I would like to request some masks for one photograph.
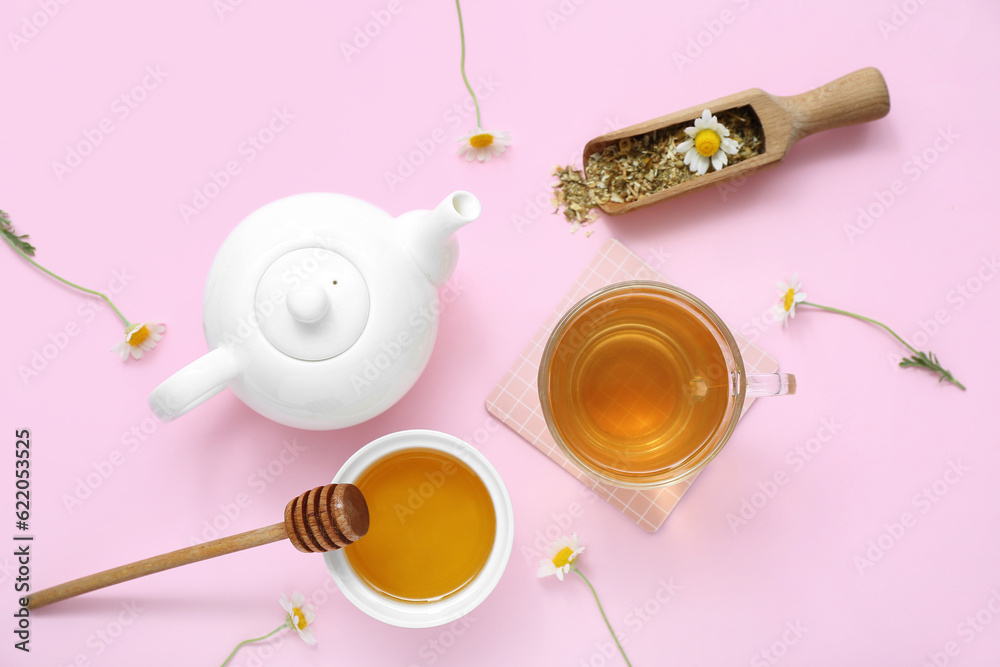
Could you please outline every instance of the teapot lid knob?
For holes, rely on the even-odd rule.
[[[289,290],[287,294],[287,308],[293,319],[304,324],[310,324],[320,321],[326,314],[330,307],[330,300],[323,286],[314,280],[306,280],[296,287]]]
[[[265,271],[257,287],[255,303],[256,319],[263,334],[272,345],[289,356],[308,361],[317,361],[332,358],[346,351],[357,341],[365,327],[369,314],[369,291],[364,279],[357,267],[343,255],[323,248],[312,247],[296,249],[278,257]]]

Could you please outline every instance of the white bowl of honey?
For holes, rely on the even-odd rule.
[[[469,613],[483,601],[496,586],[508,562],[513,542],[513,512],[509,495],[496,469],[472,446],[454,436],[431,430],[407,430],[387,435],[364,446],[347,461],[332,481],[357,485],[365,496],[370,516],[368,535],[346,549],[324,553],[329,572],[342,592],[355,606],[374,618],[398,627],[424,628],[447,624]]]

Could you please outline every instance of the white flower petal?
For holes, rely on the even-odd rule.
[[[684,141],[677,145],[676,149],[681,152],[686,152],[690,150],[694,145],[694,141],[690,139]]]
[[[314,635],[311,628],[307,627],[303,629],[295,628],[298,634],[303,640],[307,645],[313,646],[317,643]]]
[[[703,175],[708,172],[709,164],[709,160],[707,157],[696,153],[691,165],[693,166],[699,175]]]

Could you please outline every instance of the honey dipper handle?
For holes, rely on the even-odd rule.
[[[858,70],[808,92],[788,97],[775,97],[776,102],[790,112],[793,118],[793,128],[788,147],[801,139],[815,133],[834,128],[876,120],[888,114],[890,107],[889,95],[885,81],[880,71],[872,67]]]
[[[39,591],[29,595],[28,608],[33,610],[72,597],[122,582],[191,563],[285,539],[287,535],[284,522],[170,552],[87,576]]]

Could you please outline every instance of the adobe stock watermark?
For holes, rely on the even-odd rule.
[[[900,542],[904,536],[916,526],[920,516],[925,515],[947,495],[953,486],[957,484],[971,469],[958,460],[949,460],[945,469],[941,476],[923,487],[911,499],[911,506],[916,511],[905,510],[894,520],[883,524],[883,531],[876,537],[868,541],[864,551],[854,556],[853,561],[858,574],[862,576]]]
[[[702,29],[693,35],[688,37],[685,47],[681,50],[672,52],[672,58],[678,72],[682,72],[702,56],[707,50],[711,48],[730,26],[736,22],[739,13],[727,8],[721,10],[718,15],[702,22]],[[752,0],[732,0],[732,4],[736,6],[740,11],[746,11],[750,6]]]
[[[406,667],[419,667],[433,665],[453,647],[457,644],[466,633],[477,621],[475,617],[467,613],[459,619],[449,624],[439,632],[437,636],[424,642],[417,650],[417,654],[421,661],[418,663],[412,662]]]
[[[246,0],[212,0],[212,6],[213,10],[220,21],[224,21],[227,16],[246,4]]]
[[[586,3],[588,0],[559,0],[558,4],[546,10],[544,16],[551,30],[555,30],[559,26],[564,23],[575,14],[579,7]]]
[[[682,587],[674,581],[671,576],[666,579],[660,578],[657,582],[657,588],[647,599],[640,604],[634,606],[624,617],[624,626],[631,631],[631,637],[638,635],[677,595]]]
[[[791,648],[798,644],[808,630],[799,619],[785,622],[785,629],[780,638],[774,641],[767,647],[759,651],[752,656],[750,662],[751,667],[769,667],[777,664],[787,656]]]
[[[82,132],[82,138],[71,144],[66,144],[64,157],[60,160],[53,160],[51,166],[58,182],[62,183],[65,178],[82,165],[87,158],[119,127],[117,123],[123,122],[149,98],[150,93],[159,88],[168,75],[159,65],[147,66],[140,81],[114,99],[110,105],[111,116],[102,117],[93,127],[86,127]]]
[[[511,214],[509,218],[511,224],[519,234],[523,234],[525,230],[532,226],[542,217],[543,213],[553,214],[558,210],[553,208],[553,190],[554,184],[550,179],[540,183],[539,188],[535,193],[524,198],[521,207]],[[624,127],[619,116],[604,118],[604,125],[598,134],[604,134],[615,131]],[[572,157],[566,164],[572,165],[582,163],[582,150]]]
[[[191,200],[179,203],[178,211],[182,220],[187,223],[205,211],[213,201],[217,200],[221,195],[243,171],[245,167],[254,162],[276,139],[280,135],[287,130],[295,116],[285,106],[274,107],[268,120],[254,132],[248,135],[237,145],[234,156],[229,159],[217,170],[211,169],[201,185],[193,187]]]
[[[57,16],[61,13],[63,7],[69,4],[70,0],[38,0],[38,10],[22,17],[19,28],[16,32],[10,30],[7,34],[8,40],[15,55],[30,41],[39,35],[42,30]]]
[[[403,3],[399,0],[389,0],[384,7],[372,10],[368,14],[372,17],[362,25],[355,26],[352,38],[350,42],[341,41],[338,45],[345,60],[348,64],[372,44],[404,9]]]
[[[421,341],[421,337],[439,317],[446,307],[456,301],[468,286],[461,282],[460,276],[456,274],[443,285],[428,305],[422,305],[413,309],[408,318],[405,327],[397,332],[395,336],[380,345],[379,352],[370,358],[366,359],[360,372],[351,373],[350,380],[357,396],[380,379],[385,371],[392,367],[412,345]]]
[[[646,263],[653,269],[661,273],[665,272],[667,265],[667,261],[671,258],[672,254],[663,247],[665,246],[661,245],[654,248],[650,246],[650,252]]]
[[[767,330],[772,326],[780,321],[773,303],[760,311],[758,315],[752,317],[747,321],[738,327],[738,331],[750,342],[754,342]]]
[[[482,425],[476,428],[469,434],[460,438],[467,443],[473,445],[476,449],[480,449],[484,446],[491,440],[493,435],[501,429],[501,423],[494,418],[490,413],[484,420]]]
[[[823,417],[813,436],[789,450],[784,457],[785,467],[777,470],[769,477],[756,482],[756,490],[741,498],[737,510],[726,513],[726,520],[733,534],[753,520],[758,514],[778,493],[785,485],[811,461],[821,453],[825,447],[831,443],[845,425],[833,417]]]
[[[1000,591],[996,587],[989,590],[989,596],[979,609],[965,617],[956,627],[954,633],[956,637],[947,641],[939,650],[932,650],[926,653],[926,659],[919,667],[945,667],[951,663],[953,658],[960,655],[963,645],[971,644],[978,637],[1000,616]]]
[[[918,153],[912,155],[901,166],[902,178],[893,179],[885,190],[875,189],[872,193],[872,198],[869,203],[857,208],[855,221],[842,224],[844,232],[849,243],[854,244],[856,240],[870,230],[907,191],[907,182],[914,183],[920,181],[923,176],[939,158],[951,148],[960,137],[949,127],[939,129],[931,144]]]
[[[467,120],[475,118],[475,104],[471,96],[465,96],[462,101],[454,103],[444,111],[441,117],[442,124],[433,128],[422,136],[413,140],[414,148],[397,155],[395,169],[383,171],[384,181],[390,192],[394,192],[397,188],[405,183],[437,150],[440,145],[454,140],[450,135],[458,131],[468,131]],[[494,79],[492,75],[479,77],[472,85],[480,104],[491,98],[502,84]]]
[[[18,564],[9,557],[11,556],[5,556],[0,564],[0,585],[5,584],[14,575],[18,574]]]
[[[405,524],[409,518],[415,515],[448,481],[458,469],[454,461],[448,460],[443,462],[438,470],[426,471],[422,473],[423,479],[416,486],[412,486],[407,489],[407,495],[405,505],[398,502],[394,503],[393,510],[400,524]]]
[[[75,310],[76,316],[68,321],[60,328],[47,334],[45,342],[31,349],[29,359],[19,364],[16,369],[23,386],[27,386],[32,380],[40,376],[69,346],[72,340],[81,334],[96,318],[99,312],[111,310],[102,299],[84,298],[78,302]],[[115,296],[123,292],[135,278],[124,268],[112,271],[112,278],[107,284],[105,293]]]
[[[588,657],[579,659],[577,665],[580,667],[605,667],[612,662],[619,653],[618,649],[611,639],[604,641],[595,641],[593,644],[594,650]],[[614,633],[618,643],[623,647],[627,646],[628,640],[624,634],[616,630]]]
[[[239,346],[252,338],[260,329],[263,323],[276,314],[283,311],[279,309],[287,300],[288,292],[298,287],[311,278],[320,268],[329,251],[336,253],[337,243],[333,237],[314,237],[312,247],[298,250],[304,254],[281,273],[281,287],[274,288],[263,298],[259,298],[239,319],[233,329],[226,331],[219,345]]]
[[[162,423],[151,417],[144,417],[119,435],[119,446],[109,451],[107,455],[90,464],[90,469],[84,474],[76,478],[72,492],[63,492],[60,497],[66,511],[71,514],[78,509],[112,478],[130,457],[134,457],[159,430]]]
[[[918,329],[909,336],[903,336],[905,340],[917,349],[926,349],[930,341],[951,321],[953,313],[962,310],[966,305],[975,300],[983,289],[1000,271],[1000,264],[995,253],[990,256],[982,256],[979,264],[969,277],[955,285],[945,296],[947,307],[937,308],[929,319],[919,319],[917,323]],[[886,356],[889,365],[897,369],[903,358],[899,353],[889,352]]]
[[[199,533],[188,537],[188,546],[193,546],[222,537],[248,508],[253,504],[255,498],[262,494],[291,466],[297,461],[303,452],[308,451],[305,446],[298,443],[297,438],[282,440],[281,446],[276,455],[264,465],[258,468],[248,477],[246,485],[253,494],[246,492],[237,493],[231,501],[220,503],[218,512],[210,518],[203,521]]]
[[[715,186],[715,190],[719,194],[721,201],[726,202],[733,195],[738,192],[748,181],[752,176],[761,171],[762,167],[755,167],[747,171],[740,177],[735,179],[725,181],[720,183]]]
[[[145,610],[137,604],[136,600],[120,603],[121,610],[116,613],[113,618],[102,625],[89,635],[85,641],[85,647],[90,650],[77,652],[67,664],[72,667],[90,667],[94,665],[92,658],[101,655],[120,639],[127,629],[133,625]]]
[[[642,602],[633,606],[623,617],[623,624],[631,633],[615,630],[615,637],[622,647],[628,646],[629,642],[639,634],[675,599],[682,587],[671,578],[658,578],[655,590]],[[603,667],[616,661],[619,651],[611,639],[604,641],[593,642],[594,650],[588,657],[579,659],[577,663],[578,667]],[[616,622],[615,627],[621,627]]]
[[[550,521],[543,528],[534,530],[534,541],[529,545],[521,545],[520,552],[525,561],[529,566],[536,567],[544,560],[548,558],[547,551],[552,542],[573,532],[572,528],[579,519],[585,514],[586,506],[593,505],[599,497],[584,485],[580,489],[581,500],[570,502],[563,512],[549,513]]]
[[[876,22],[876,26],[884,40],[888,40],[893,33],[900,31],[908,22],[929,0],[904,0],[901,2],[893,4],[888,18],[881,18]]]

